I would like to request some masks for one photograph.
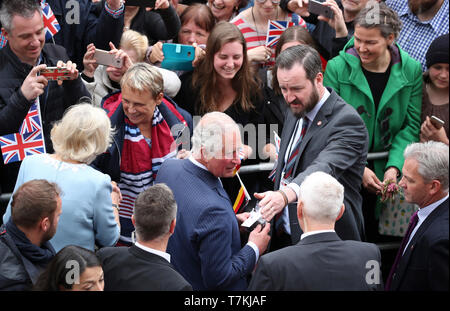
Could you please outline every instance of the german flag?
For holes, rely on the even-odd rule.
[[[238,173],[236,173],[236,175],[238,178],[241,185],[237,196],[233,206],[233,209],[235,213],[236,215],[242,206],[245,207],[251,199],[251,198],[246,189],[240,178]]]
[[[236,215],[237,213],[242,205],[242,204],[246,198],[244,188],[245,187],[241,186],[238,194],[235,201],[233,207],[233,209],[235,213]]]

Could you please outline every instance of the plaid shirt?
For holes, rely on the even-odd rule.
[[[420,21],[417,16],[412,13],[408,5],[408,0],[385,0],[386,4],[391,8],[398,13],[399,17],[402,22],[402,27],[397,41],[400,46],[404,50],[413,58],[417,60],[421,63],[423,71],[427,70],[425,56],[427,51],[432,41],[439,36],[440,36],[449,32],[449,0],[444,0],[444,1],[440,9],[432,19],[427,21]]]
[[[123,3],[119,9],[115,11],[109,8],[106,1],[105,2],[105,8],[106,12],[112,16],[113,18],[117,18],[121,16],[124,12],[124,7]],[[0,49],[7,45],[7,40],[4,36],[2,31],[0,34]],[[45,0],[41,1],[45,3]]]

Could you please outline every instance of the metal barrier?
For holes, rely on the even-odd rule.
[[[247,174],[259,172],[264,171],[271,171],[273,168],[274,162],[269,162],[265,163],[262,163],[251,165],[242,166],[239,171],[240,174]],[[389,152],[377,152],[375,153],[368,153],[367,160],[372,160],[383,159],[388,157]]]

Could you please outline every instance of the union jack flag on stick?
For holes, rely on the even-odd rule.
[[[275,48],[277,44],[282,33],[289,27],[295,26],[295,23],[291,21],[283,21],[269,20],[268,23],[268,27],[266,39],[266,44],[264,44],[268,47]],[[300,18],[299,25],[305,28],[306,28],[306,24],[304,20]]]
[[[48,40],[52,38],[60,29],[60,26],[49,5],[45,0],[44,0],[42,1],[41,2],[41,7],[43,15],[44,28],[45,32],[45,39]]]
[[[39,106],[38,100],[31,107],[20,128],[18,133],[8,134],[0,137],[0,146],[3,157],[4,164],[21,161],[27,156],[29,155],[45,153],[45,145]]]

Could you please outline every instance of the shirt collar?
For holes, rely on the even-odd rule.
[[[300,238],[300,240],[304,239],[306,237],[317,234],[329,232],[335,232],[335,230],[317,230],[315,231],[310,231],[302,234]]]
[[[170,263],[171,258],[170,254],[151,248],[147,247],[143,245],[138,242],[136,242],[135,245],[136,246],[143,250],[147,252],[152,253],[159,256],[164,258],[165,259]]]
[[[417,23],[426,24],[430,24],[435,31],[439,30],[440,24],[441,24],[443,19],[447,18],[448,20],[448,16],[449,6],[448,1],[445,0],[442,4],[440,9],[439,10],[431,20],[424,21],[420,21],[418,17],[414,14],[411,11],[407,2],[408,1],[405,1],[405,5],[398,10],[398,15],[401,16],[408,15],[410,19]]]
[[[419,209],[418,213],[417,213],[419,220],[419,222],[421,222],[426,219],[431,212],[432,212],[441,204],[447,199],[449,198],[449,194],[448,193],[445,197],[423,208]]]
[[[324,86],[324,93],[322,97],[313,109],[309,112],[305,114],[305,115],[311,123],[314,119],[321,108],[325,102],[329,97],[330,96],[330,92]]]
[[[188,159],[195,165],[198,167],[199,167],[207,171],[209,170],[205,167],[207,166],[205,166],[199,162],[191,155]]]

